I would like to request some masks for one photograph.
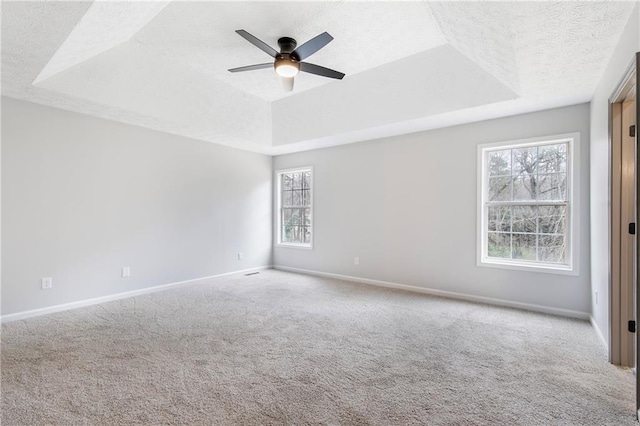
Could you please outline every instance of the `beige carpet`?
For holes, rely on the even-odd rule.
[[[2,325],[2,425],[82,425],[181,424],[189,425],[266,424],[291,424],[568,425],[634,425],[634,378],[631,372],[607,364],[604,351],[587,322],[275,271],[263,271],[259,275],[219,278],[206,283]]]

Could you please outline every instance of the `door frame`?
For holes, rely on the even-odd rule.
[[[640,265],[640,251],[637,246],[637,240],[634,241],[635,256],[631,257],[635,262],[630,288],[621,290],[621,238],[627,225],[621,222],[622,156],[622,102],[631,92],[635,97],[636,102],[635,115],[636,132],[634,137],[636,175],[640,162],[640,150],[638,146],[638,129],[640,125],[640,86],[639,82],[640,64],[640,52],[638,52],[628,66],[622,78],[609,98],[609,200],[610,204],[609,219],[609,318],[610,322],[609,361],[615,364],[620,364],[623,350],[634,348],[635,355],[632,357],[636,379],[636,418],[640,420],[640,382],[638,378],[637,369],[640,364],[640,341],[637,337],[637,333],[632,334],[627,331],[623,315],[633,314],[628,318],[638,321],[640,309],[640,293],[638,285],[638,276],[637,265]],[[640,211],[640,181],[635,186],[635,212],[632,218],[636,225],[636,235],[638,235],[640,224],[638,218]],[[628,305],[623,309],[623,295],[635,294],[634,306],[629,313]]]
[[[634,172],[635,154],[629,150],[630,141],[623,127],[626,121],[630,121],[627,101],[631,96],[636,100],[637,81],[635,61],[629,65],[623,78],[610,98],[609,141],[609,197],[610,205],[609,226],[610,272],[609,276],[610,326],[609,361],[614,364],[631,367],[635,366],[634,353],[634,335],[627,331],[627,321],[636,318],[633,311],[634,263],[633,240],[629,240],[627,228],[628,223],[636,222],[633,213],[636,197],[629,199],[634,192]]]
[[[640,125],[640,109],[637,104],[640,99],[639,97],[640,85],[638,81],[638,72],[640,69],[640,51],[635,56],[635,87],[636,109],[635,119],[636,125],[635,139],[636,157],[636,180],[638,180],[638,170],[640,166],[640,150],[638,146],[638,125]],[[636,382],[636,419],[640,419],[640,383],[638,379],[637,369],[640,364],[640,339],[637,338],[637,330],[635,336],[635,360]],[[640,317],[638,314],[640,311],[640,289],[638,285],[638,265],[640,265],[640,251],[636,245],[635,251],[636,257],[634,275],[635,307],[635,316],[636,324]],[[635,223],[638,224],[638,215],[640,212],[640,182],[636,183],[636,202],[635,213],[636,211]]]

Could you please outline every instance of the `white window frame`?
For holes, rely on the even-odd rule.
[[[315,230],[315,223],[313,204],[315,198],[314,189],[314,171],[312,166],[301,167],[277,170],[274,172],[275,188],[275,212],[276,246],[279,247],[305,249],[309,250],[313,249],[313,245]],[[311,173],[310,187],[311,199],[309,206],[311,213],[311,237],[309,243],[304,243],[282,242],[282,229],[281,225],[282,217],[281,194],[281,180],[280,176],[283,174],[292,173],[307,172],[307,171]]]
[[[579,165],[580,157],[580,132],[525,139],[497,142],[478,145],[477,168],[477,266],[568,275],[579,275],[579,259],[580,199]],[[491,258],[487,256],[488,225],[487,221],[488,211],[488,205],[486,201],[488,186],[488,171],[485,167],[488,152],[531,146],[547,145],[568,142],[567,177],[568,205],[567,222],[566,228],[568,245],[566,257],[568,263],[562,264],[543,263],[536,261]]]

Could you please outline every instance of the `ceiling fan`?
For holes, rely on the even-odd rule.
[[[244,30],[236,30],[238,34],[276,60],[272,62],[252,65],[229,69],[230,72],[238,72],[262,69],[273,67],[277,73],[281,78],[285,91],[293,91],[294,77],[301,71],[325,77],[337,79],[342,79],[346,74],[328,68],[302,61],[316,52],[334,39],[326,31],[297,47],[297,43],[295,39],[288,37],[281,37],[278,41],[280,53],[267,44]]]

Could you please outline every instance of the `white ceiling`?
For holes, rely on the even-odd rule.
[[[22,1],[2,3],[2,95],[267,154],[278,154],[375,138],[589,101],[633,8],[635,2],[275,2],[97,1],[93,2]],[[341,82],[303,73],[296,77],[294,92],[284,93],[273,69],[229,74],[228,68],[267,62],[271,58],[235,33],[242,28],[276,48],[279,36],[291,36],[300,44],[326,30],[335,40],[306,60],[347,74]]]

